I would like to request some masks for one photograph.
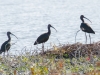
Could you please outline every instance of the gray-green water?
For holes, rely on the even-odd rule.
[[[50,37],[48,42],[46,42],[45,47],[50,46],[50,43],[54,43],[57,45],[59,45],[59,40],[60,42],[60,43],[65,44],[69,42],[70,43],[75,43],[75,35],[76,31],[80,29],[81,20],[80,19],[80,15],[82,14],[88,18],[92,21],[92,25],[89,21],[85,20],[85,22],[89,23],[95,32],[96,34],[91,35],[92,39],[92,42],[96,42],[100,40],[100,19],[100,0],[62,0],[0,0],[0,44],[1,46],[3,42],[7,40],[7,36],[5,32],[10,31],[14,34],[20,39],[18,41],[15,37],[11,36],[12,38],[12,43],[16,42],[17,41],[16,45],[14,45],[12,46],[10,51],[13,52],[15,51],[13,50],[18,50],[20,51],[23,47],[27,46],[28,49],[30,49],[31,45],[34,50],[37,47],[33,45],[34,42],[41,33],[47,32],[47,25],[50,24],[55,27],[58,31],[57,33],[54,29],[51,29],[52,33]],[[77,38],[77,42],[80,42],[85,43],[85,35],[82,31],[78,34]],[[41,49],[41,45],[37,45],[40,47]],[[89,44],[89,39],[88,42]]]

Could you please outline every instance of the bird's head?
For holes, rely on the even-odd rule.
[[[7,34],[8,35],[10,35],[12,33],[8,31]]]
[[[52,27],[53,28],[57,31],[56,32],[58,31],[50,24],[48,24],[48,28]]]
[[[92,23],[88,18],[84,17],[84,16],[85,15],[81,15],[80,18],[82,21],[83,19],[84,18],[88,20]]]
[[[8,30],[7,35],[13,34],[12,35],[14,36],[18,39],[16,36],[9,31]]]
[[[81,15],[80,18],[84,18],[84,15]]]

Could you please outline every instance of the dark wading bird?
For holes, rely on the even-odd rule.
[[[49,24],[48,27],[48,32],[43,34],[38,37],[34,44],[34,45],[42,43],[42,50],[44,54],[44,43],[48,40],[51,33],[50,27],[54,28],[56,31],[57,31],[54,27]]]
[[[88,20],[92,23],[88,18],[84,17],[84,15],[81,15],[80,18],[82,21],[81,25],[80,26],[81,29],[84,33],[85,31],[86,41],[87,44],[87,38],[86,33],[89,33],[90,43],[91,45],[91,38],[90,33],[96,34],[95,33],[91,27],[86,23],[85,23],[83,18],[87,19]],[[77,33],[81,30],[78,30],[76,34],[77,36]],[[76,41],[76,36],[75,38],[75,43]]]
[[[10,34],[14,35],[17,39],[18,39],[15,35],[10,32],[7,32],[8,40],[3,43],[1,47],[0,54],[3,52],[4,52],[4,57],[5,55],[6,50],[8,54],[8,50],[10,49],[11,45],[10,41],[11,43],[11,39]]]

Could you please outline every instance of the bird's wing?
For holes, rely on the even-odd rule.
[[[45,42],[49,39],[49,35],[46,33],[43,34],[38,37],[36,41],[37,43],[41,43]]]
[[[10,46],[10,42],[9,42],[5,45],[5,49],[8,51],[9,50],[11,45]]]
[[[5,41],[2,45],[1,47],[1,51],[4,52],[7,50],[9,50],[10,46],[10,43],[7,42],[9,41]]]
[[[81,23],[81,24],[80,28],[84,31],[88,32],[89,33],[95,33],[91,27],[86,23]]]

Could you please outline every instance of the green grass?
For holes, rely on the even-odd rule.
[[[66,75],[68,73],[77,73],[81,72],[86,73],[90,73],[92,70],[94,73],[94,70],[99,71],[100,69],[100,61],[99,63],[100,59],[99,54],[96,54],[95,51],[96,51],[100,52],[99,51],[100,48],[99,43],[95,43],[91,45],[82,44],[78,43],[74,44],[70,45],[70,44],[59,46],[58,47],[56,46],[51,49],[44,54],[32,55],[32,53],[30,52],[24,52],[26,53],[20,56],[19,54],[19,56],[15,55],[14,56],[10,55],[9,56],[4,58],[2,57],[0,57],[0,73],[2,73],[4,75],[30,75],[28,74],[33,75],[57,75],[55,74]],[[70,60],[71,58],[69,56],[70,52],[71,54],[72,52],[73,56],[72,60]],[[81,53],[83,54],[79,54],[80,51],[83,51],[83,50],[85,51]],[[58,59],[55,57],[59,56],[59,59]],[[89,57],[89,54],[91,59],[87,58]],[[26,50],[24,51],[29,51],[27,50]],[[77,51],[77,53],[74,52]],[[72,64],[70,63],[71,61],[72,63]]]

